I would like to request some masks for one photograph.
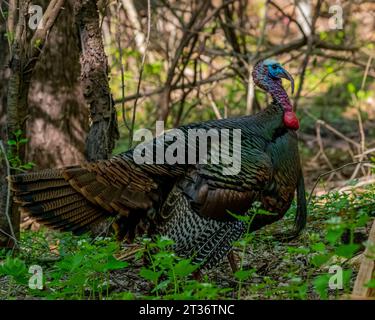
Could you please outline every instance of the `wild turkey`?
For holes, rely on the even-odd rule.
[[[253,75],[256,84],[272,95],[273,101],[266,109],[255,115],[187,125],[179,128],[184,134],[190,129],[241,129],[241,165],[239,174],[223,175],[224,163],[190,164],[156,164],[154,155],[152,164],[137,164],[134,159],[135,148],[110,159],[76,166],[15,175],[10,177],[15,202],[19,203],[21,212],[32,215],[39,221],[53,228],[78,234],[87,231],[94,223],[111,216],[116,217],[115,228],[119,237],[131,240],[138,234],[161,234],[174,239],[176,253],[188,257],[208,268],[215,266],[231,249],[233,241],[239,239],[244,230],[244,223],[233,217],[229,212],[244,215],[256,200],[263,208],[277,214],[256,216],[250,226],[253,231],[282,218],[290,206],[297,188],[297,210],[294,235],[298,234],[306,224],[306,208],[303,177],[299,157],[296,131],[299,126],[287,94],[282,86],[281,77],[291,81],[293,91],[293,78],[274,60],[264,60],[255,65]],[[171,145],[171,141],[155,138],[145,146],[151,151],[161,144]],[[161,137],[166,138],[168,133]],[[186,143],[190,142],[184,137]]]

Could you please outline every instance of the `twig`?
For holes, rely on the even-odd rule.
[[[183,55],[183,52],[186,47],[191,41],[193,39],[194,44],[191,48],[190,53],[191,54],[197,39],[198,33],[204,24],[203,22],[197,22],[198,18],[203,12],[207,12],[211,2],[203,1],[197,10],[194,11],[185,29],[181,39],[176,50],[175,51],[174,56],[168,69],[166,80],[163,87],[162,94],[160,98],[158,114],[158,120],[166,120],[168,116],[170,107],[170,95],[172,90],[172,86],[178,82],[182,75],[187,64],[185,64],[180,72],[177,80],[173,81],[175,77],[176,69],[181,56]]]
[[[328,54],[321,50],[317,51],[314,51],[314,54],[317,56],[323,57],[329,59],[331,59],[339,61],[348,62],[355,65],[366,68],[366,64],[362,63],[356,56],[350,57],[340,56],[338,55]],[[375,72],[371,72],[369,69],[368,74],[369,76],[375,77]],[[318,48],[318,46],[315,47]]]
[[[5,231],[2,229],[0,229],[0,233],[1,233],[7,237],[8,237],[14,241],[14,243],[17,243],[17,239],[10,234]]]
[[[124,102],[125,94],[125,79],[124,75],[125,73],[123,59],[123,51],[121,43],[120,30],[120,24],[119,22],[116,30],[116,38],[118,46],[119,52],[120,67],[121,77],[121,98],[122,116],[123,122],[126,127],[129,131],[130,133],[131,129],[128,123],[126,118],[125,101]],[[118,3],[117,10],[117,17],[118,21],[120,21],[120,13],[121,3]]]
[[[11,182],[9,178],[8,180],[8,184],[6,202],[5,212],[4,213],[7,219],[7,221],[9,225],[9,229],[11,234],[11,238],[13,239],[15,246],[19,247],[18,246],[18,242],[16,238],[9,212],[10,210],[11,189]],[[3,154],[6,167],[7,176],[9,177],[10,175],[10,165],[9,161],[7,157],[6,151],[2,140],[0,140],[0,149]]]
[[[357,183],[355,186],[355,187],[359,188],[357,187],[362,187],[368,185],[373,185],[375,183],[375,179],[371,179],[363,181]],[[341,192],[349,190],[354,187],[352,186],[345,186],[338,190]]]
[[[367,78],[372,61],[373,57],[373,56],[370,55],[367,63],[363,79],[362,78],[361,89],[362,90],[364,89]]]
[[[10,0],[9,3],[8,13],[8,17],[6,27],[8,33],[8,37],[7,37],[9,48],[10,56],[12,56],[12,45],[14,40],[15,26],[15,22],[17,10],[17,1],[13,0]],[[4,19],[5,21],[5,16]]]
[[[269,1],[267,0],[265,4],[261,25],[262,23],[262,25],[260,37],[258,39],[257,43],[256,50],[251,60],[248,64],[248,80],[247,93],[246,110],[246,114],[251,114],[253,111],[253,106],[255,95],[255,87],[254,83],[252,79],[253,64],[254,62],[258,57],[260,49],[264,42],[267,22],[267,9]]]
[[[322,156],[328,165],[331,170],[334,170],[334,168],[328,157],[325,152],[324,149],[323,143],[321,137],[321,133],[320,128],[321,130],[321,125],[319,121],[317,121],[316,124],[316,135],[319,148],[319,152]],[[339,179],[342,179],[342,176],[338,174],[337,175],[336,171],[332,171],[333,174],[334,172],[337,176],[338,175]],[[331,178],[330,176],[329,181]]]
[[[207,78],[200,81],[198,81],[194,84],[186,84],[176,85],[172,86],[171,91],[187,89],[193,87],[198,87],[202,85],[227,79],[233,77],[233,74],[226,74],[219,76],[215,75]],[[165,89],[165,87],[163,87],[153,91],[145,92],[139,92],[136,94],[130,95],[126,97],[123,99],[119,99],[115,100],[115,104],[119,104],[123,102],[131,101],[139,98],[148,97],[162,93]]]
[[[311,89],[304,94],[305,99],[306,98],[310,96],[313,92],[321,86],[321,84],[325,82],[327,78],[331,75],[336,75],[338,71],[342,70],[343,67],[343,63],[340,63],[338,67],[333,69],[332,71],[325,73],[325,74]]]
[[[269,1],[269,3],[273,6],[284,16],[288,18],[288,19],[296,24],[298,28],[301,32],[303,36],[303,38],[307,39],[306,35],[302,27],[298,21],[291,16],[285,13],[284,10],[275,3],[273,1]]]
[[[358,148],[359,147],[359,143],[347,137],[339,131],[324,121],[316,117],[308,111],[305,109],[303,109],[303,112],[309,117],[313,119],[318,122],[319,122],[319,124],[327,129],[350,144],[351,144]]]
[[[49,33],[56,20],[65,1],[66,0],[52,0],[49,4],[43,16],[43,24],[44,24],[43,28],[37,29],[34,34],[30,41],[30,46],[29,50],[30,58],[38,57],[40,53],[40,48],[43,48]]]
[[[139,93],[142,80],[142,77],[144,69],[145,61],[149,45],[151,29],[151,1],[149,0],[147,2],[147,29],[146,42],[143,57],[142,55],[141,67],[139,75],[139,78],[137,86],[136,97],[134,101],[132,118],[131,129],[129,133],[129,148],[131,148],[132,147],[133,139],[134,126],[135,126],[136,113],[138,98]]]
[[[147,41],[145,41],[145,36],[143,32],[142,31],[141,23],[140,23],[138,14],[136,9],[132,0],[121,0],[121,4],[118,5],[119,8],[122,5],[126,12],[127,16],[130,21],[131,25],[133,28],[135,36],[134,39],[137,47],[141,54],[145,54]],[[151,53],[148,54],[149,61],[153,62],[153,58],[151,57]]]
[[[107,237],[109,232],[110,228],[115,221],[116,219],[116,217],[111,217],[105,221],[106,223],[106,225],[100,233],[94,237],[93,238],[90,243],[91,244],[98,240],[104,235],[104,237]]]
[[[211,105],[217,119],[222,119],[222,117],[218,108],[214,100],[213,101],[212,93],[211,93],[207,95],[209,101]]]
[[[313,27],[312,23],[313,22],[309,20],[304,11],[302,7],[301,9],[300,3],[301,2],[297,1],[295,3],[300,13],[303,17],[305,22],[307,23],[309,30],[310,35],[311,33],[311,31]]]
[[[359,146],[360,154],[359,161],[362,161],[365,156],[364,151],[365,153],[365,147],[366,143],[365,140],[365,136],[361,114],[360,107],[360,103],[357,98],[353,93],[352,96],[353,101],[357,108],[356,108],[358,120],[360,135],[360,148]],[[365,85],[369,70],[372,60],[372,56],[369,56],[364,75],[362,81],[361,86],[361,90],[363,90]],[[354,179],[358,173],[359,170],[361,166],[357,165],[350,179]],[[363,167],[362,170],[364,170]]]
[[[348,166],[361,164],[370,163],[372,162],[368,161],[360,161],[362,162],[356,161],[358,162],[353,162],[345,164],[344,165],[340,167],[329,171],[324,173],[320,174],[314,184],[309,196],[307,204],[308,205],[310,204],[312,197],[314,191],[321,178],[325,176],[333,173],[343,169],[344,168]]]
[[[359,158],[363,155],[366,155],[371,153],[375,153],[375,148],[371,148],[373,149],[369,149],[362,153],[363,154],[355,155],[354,158]]]
[[[306,21],[309,24],[310,30],[308,37],[307,44],[307,48],[304,60],[302,64],[302,70],[300,74],[300,79],[298,87],[298,90],[294,100],[294,109],[297,110],[299,100],[301,96],[307,67],[310,60],[310,57],[312,53],[314,48],[315,28],[316,22],[319,15],[321,6],[322,4],[322,0],[318,0],[313,18],[312,17],[311,25],[306,16],[303,14]],[[300,11],[303,13],[303,10]]]
[[[362,119],[359,108],[358,110],[357,108],[357,114],[359,126],[360,136],[360,147],[358,148],[360,152],[361,156],[359,157],[359,161],[362,161],[364,157],[365,145],[365,137],[362,120]],[[351,180],[355,179],[361,166],[362,165],[358,164],[355,169],[350,179]]]

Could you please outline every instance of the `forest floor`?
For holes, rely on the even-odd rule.
[[[335,299],[351,293],[355,279],[359,269],[365,247],[362,245],[367,239],[372,222],[372,217],[355,226],[358,221],[352,225],[354,238],[352,242],[348,239],[350,226],[340,221],[341,226],[336,225],[333,229],[327,228],[327,223],[333,222],[330,212],[313,210],[309,216],[307,228],[301,236],[288,243],[279,242],[271,235],[287,229],[293,224],[293,217],[290,215],[283,220],[256,232],[246,245],[245,253],[242,262],[242,270],[249,272],[244,280],[234,275],[227,258],[215,269],[203,272],[203,279],[208,283],[213,283],[226,291],[222,298],[237,299],[315,299],[326,298]],[[111,277],[118,292],[130,290],[140,296],[147,294],[152,288],[145,282],[141,281],[137,275],[144,264],[138,260],[133,266],[132,270],[119,270],[113,273]],[[344,283],[342,290],[328,290],[327,285],[327,270],[333,265],[340,265],[343,270]],[[341,245],[335,244],[330,245],[325,243],[328,233],[338,227],[339,232],[330,236],[338,237],[331,242],[337,241]],[[240,261],[243,253],[243,248],[235,247],[234,252]],[[341,255],[335,254],[338,245],[349,250]],[[368,208],[371,216],[375,215],[375,201]],[[350,248],[355,243],[356,249]],[[343,230],[348,227],[347,231]]]
[[[290,209],[284,219],[257,232],[245,235],[235,246],[235,252],[240,270],[233,273],[226,258],[217,268],[203,272],[203,277],[198,282],[190,275],[196,268],[187,260],[177,258],[169,248],[170,242],[166,239],[160,239],[155,242],[144,240],[132,245],[119,245],[110,238],[91,239],[87,237],[74,237],[70,234],[54,232],[42,228],[38,231],[27,230],[22,233],[21,249],[11,257],[3,253],[0,258],[0,299],[337,299],[351,293],[375,211],[374,187],[363,189],[354,188],[348,193],[331,192],[313,199],[310,205],[307,227],[303,234],[291,242],[284,243],[274,239],[273,234],[289,230],[293,224],[295,205]],[[31,265],[41,265],[45,282],[42,290],[30,289],[28,283],[31,275],[28,270]],[[342,279],[342,286],[337,289],[329,289],[328,282],[337,273]]]

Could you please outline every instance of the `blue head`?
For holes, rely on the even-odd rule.
[[[261,88],[265,90],[273,97],[274,101],[280,104],[284,109],[284,113],[283,120],[286,127],[293,130],[297,130],[299,127],[299,123],[297,118],[294,112],[293,113],[293,108],[287,93],[283,88],[281,79],[284,78],[291,81],[292,94],[294,90],[294,81],[292,77],[276,60],[267,59],[258,62],[255,66],[252,74],[255,84]]]
[[[281,79],[283,78],[288,80],[291,82],[291,86],[292,94],[294,91],[294,80],[292,76],[282,67],[280,63],[274,60],[270,59],[266,59],[259,62],[255,65],[252,75],[255,83],[261,88],[272,94],[272,90],[277,90],[281,85]]]

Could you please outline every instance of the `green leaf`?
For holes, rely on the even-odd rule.
[[[0,266],[0,275],[5,275],[12,276],[18,283],[22,283],[23,284],[27,283],[27,277],[28,271],[26,267],[25,262],[21,260],[18,258],[13,258],[9,256],[7,256],[6,260]]]
[[[342,228],[337,228],[333,229],[329,229],[325,237],[328,242],[332,245],[336,243],[341,237],[344,231],[344,229]]]
[[[108,261],[104,266],[103,269],[105,271],[122,269],[128,266],[128,264],[129,263],[118,260],[112,256],[109,256]]]
[[[72,271],[80,266],[82,262],[84,257],[81,255],[76,255],[74,256],[73,257],[71,263],[71,271]]]
[[[81,266],[81,262],[83,261],[83,256],[78,254],[74,255],[68,255],[62,260],[58,263],[58,267],[63,271],[66,271],[71,272]]]
[[[358,250],[360,246],[361,245],[355,244],[347,244],[339,246],[338,246],[335,251],[335,254],[342,257],[349,258],[353,257],[353,256]]]
[[[349,270],[343,270],[343,282],[344,288],[350,288],[350,282],[352,277],[352,273],[353,273],[351,269],[347,269]]]
[[[370,218],[369,217],[367,214],[363,214],[365,215],[361,215],[355,224],[355,227],[362,227],[366,225]]]
[[[14,140],[8,140],[7,143],[9,145],[16,145],[16,141]]]
[[[308,290],[308,286],[307,283],[305,283],[301,284],[298,288],[298,291],[300,299],[306,299]]]
[[[314,288],[315,290],[319,295],[321,299],[327,299],[328,297],[328,283],[331,275],[327,274],[323,275],[321,275],[315,278],[313,282]]]
[[[320,243],[316,243],[312,245],[311,244],[311,248],[314,250],[312,251],[319,252],[324,252],[326,248],[325,244],[322,242],[318,242]]]
[[[41,46],[42,42],[42,40],[40,39],[36,39],[34,45],[35,48],[39,48]]]
[[[169,269],[170,265],[174,263],[176,258],[174,253],[165,251],[161,251],[161,252],[154,254],[153,259],[154,261],[154,265],[158,265],[163,266],[163,268]]]
[[[324,31],[322,32],[321,33],[320,31],[319,36],[321,40],[326,40],[328,37],[328,33]]]
[[[28,170],[33,168],[34,167],[34,163],[29,162],[27,163],[23,165],[22,164],[22,168]]]
[[[190,260],[188,258],[177,263],[174,267],[174,271],[177,276],[181,277],[185,277],[193,273],[199,266],[197,265],[192,265]]]
[[[357,94],[359,99],[364,99],[366,96],[366,92],[363,90],[359,90]]]
[[[156,286],[155,287],[151,292],[153,293],[157,291],[166,289],[171,282],[171,281],[172,280],[169,279],[165,280],[161,282]]]
[[[161,236],[157,241],[156,243],[158,247],[159,248],[163,249],[174,244],[174,241],[171,239],[167,237],[163,236]]]
[[[140,276],[147,280],[149,280],[155,282],[158,280],[162,273],[162,271],[156,272],[152,270],[148,269],[144,267],[142,267],[142,269],[140,271]]]
[[[288,253],[303,254],[307,255],[306,254],[310,253],[310,249],[309,248],[301,247],[289,247],[288,248],[287,247]]]
[[[365,284],[365,287],[371,288],[375,288],[375,279],[371,279],[370,281]]]
[[[115,299],[124,300],[135,300],[135,296],[134,293],[130,292],[124,292],[116,294],[115,295]]]
[[[243,281],[249,279],[251,276],[257,270],[255,269],[252,269],[248,270],[239,270],[234,273],[234,275],[238,280]]]
[[[352,83],[348,83],[347,88],[350,93],[354,93],[356,92],[356,88],[354,84]]]
[[[247,215],[238,215],[233,213],[228,210],[226,211],[236,219],[243,222],[247,223],[251,222],[252,219],[253,218]]]
[[[316,255],[311,258],[311,262],[314,266],[319,267],[326,263],[331,258],[332,254],[318,254],[320,255]]]

